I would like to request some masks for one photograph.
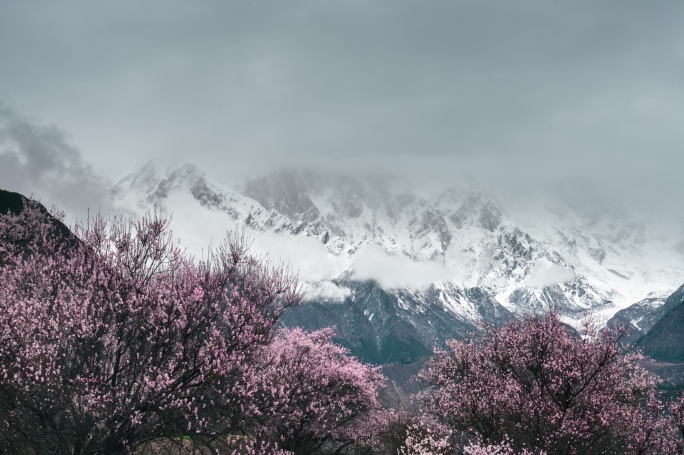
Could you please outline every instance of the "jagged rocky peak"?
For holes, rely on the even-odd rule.
[[[466,226],[475,226],[480,227],[490,232],[497,230],[502,224],[504,217],[499,205],[492,196],[483,191],[476,188],[468,187],[459,188],[451,187],[446,190],[438,196],[435,204],[453,224],[456,228],[460,229]]]
[[[128,175],[115,184],[111,191],[111,197],[115,200],[120,199],[131,193],[136,193],[145,198],[140,202],[157,204],[166,199],[174,192],[181,192],[190,193],[201,205],[216,208],[224,206],[224,189],[216,188],[216,185],[209,182],[207,176],[194,165],[187,163],[177,168],[162,169],[151,162],[149,162],[138,171]]]
[[[365,213],[372,214],[383,212],[392,218],[396,218],[399,210],[414,200],[409,197],[400,201],[389,191],[385,181],[334,173],[320,173],[309,170],[287,170],[248,181],[245,190],[245,194],[261,203],[264,207],[276,210],[294,220],[313,221],[320,217],[333,217],[345,219],[358,219]]]
[[[124,197],[128,194],[133,191],[145,194],[150,194],[155,190],[163,178],[163,174],[152,161],[148,161],[144,166],[137,171],[129,174],[117,182],[113,187],[110,192],[113,199],[120,199]]]
[[[157,201],[168,197],[171,192],[178,191],[188,191],[198,201],[204,206],[218,208],[222,206],[224,202],[224,196],[221,190],[216,188],[208,182],[206,175],[195,166],[191,164],[187,163],[175,170],[174,170],[164,179],[159,184],[154,192],[149,197],[149,201]]]
[[[164,177],[159,183],[157,187],[150,196],[154,199],[162,199],[167,198],[172,191],[183,188],[188,189],[198,180],[202,178],[199,173],[196,167],[190,164],[187,164],[177,169],[173,170]]]
[[[450,244],[453,236],[442,213],[432,208],[428,208],[423,212],[421,217],[413,220],[409,226],[414,228],[414,234],[415,238],[428,237],[426,243],[430,243],[429,235],[432,234],[436,235],[439,240],[442,255],[446,251]]]
[[[271,175],[255,179],[248,182],[245,189],[245,195],[257,201],[266,208],[275,210],[294,221],[312,222],[320,217],[319,211],[309,196],[313,192],[321,191],[322,183],[318,175],[312,172],[302,171],[282,171]]]

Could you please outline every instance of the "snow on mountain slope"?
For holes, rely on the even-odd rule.
[[[119,206],[166,205],[174,213],[179,205],[193,205],[193,229],[198,236],[202,217],[214,217],[212,223],[225,229],[245,226],[256,238],[256,245],[292,263],[312,289],[311,295],[324,300],[331,296],[339,300],[354,298],[341,282],[373,279],[388,291],[430,293],[456,318],[470,323],[489,322],[476,303],[462,297],[476,287],[508,311],[515,313],[556,308],[573,324],[590,314],[609,319],[615,312],[647,297],[652,292],[664,294],[677,288],[684,277],[684,256],[676,244],[682,241],[681,230],[674,232],[654,229],[628,210],[605,214],[585,213],[553,197],[535,200],[498,199],[470,184],[452,186],[434,197],[422,197],[411,191],[398,189],[395,182],[316,173],[308,171],[282,172],[249,181],[241,187],[228,185],[205,175],[192,165],[164,171],[150,164],[121,180],[112,189],[112,198]]]
[[[163,206],[165,201],[177,194],[189,194],[203,207],[228,214],[232,220],[258,230],[273,230],[278,231],[289,230],[293,227],[287,218],[272,210],[267,210],[253,200],[244,196],[234,189],[216,180],[211,179],[199,171],[195,166],[188,164],[174,170],[159,170],[152,163],[148,163],[139,172],[132,174],[119,181],[111,190],[112,199],[116,202],[120,201],[124,207],[126,203],[134,202],[138,206],[153,205],[158,204]]]

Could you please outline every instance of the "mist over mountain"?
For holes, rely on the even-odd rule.
[[[254,249],[297,270],[307,290],[308,304],[286,316],[285,321],[310,328],[335,325],[341,340],[364,358],[378,363],[416,360],[436,343],[452,337],[463,338],[486,323],[498,324],[515,315],[556,309],[569,324],[577,326],[587,316],[606,320],[632,304],[649,299],[651,307],[659,307],[684,278],[684,257],[676,246],[683,238],[670,235],[678,229],[645,217],[629,205],[602,210],[571,201],[565,194],[530,198],[487,191],[472,182],[454,181],[450,186],[431,193],[417,191],[401,181],[304,170],[282,171],[243,182],[225,183],[189,164],[167,170],[150,163],[116,183],[110,194],[116,206],[136,211],[156,204],[173,212],[176,232],[193,247],[222,239],[227,229],[243,229],[254,238]]]

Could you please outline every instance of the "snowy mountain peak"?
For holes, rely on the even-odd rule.
[[[653,234],[648,224],[629,211],[619,210],[620,216],[599,216],[598,212],[582,213],[560,200],[546,199],[543,204],[502,202],[473,184],[456,184],[431,197],[420,196],[391,182],[343,175],[320,174],[312,171],[284,171],[248,181],[242,188],[229,186],[209,177],[191,164],[162,172],[151,163],[118,182],[112,190],[112,198],[124,204],[168,204],[181,194],[209,212],[227,214],[226,227],[245,226],[257,236],[276,236],[282,241],[278,245],[302,245],[317,251],[319,267],[304,281],[331,280],[343,278],[375,279],[392,287],[414,288],[417,283],[448,283],[461,289],[478,287],[513,313],[552,307],[561,308],[573,321],[591,312],[610,315],[621,308],[644,298],[651,292],[665,292],[676,288],[684,275],[684,257],[674,246],[682,239]],[[312,268],[305,249],[292,247],[299,252],[288,259],[294,265]],[[383,281],[383,271],[392,271],[392,279]]]
[[[154,190],[162,179],[160,172],[153,162],[149,161],[138,171],[128,175],[115,184],[111,191],[112,199],[121,199],[133,191],[143,194],[147,194]]]
[[[245,189],[245,195],[257,201],[265,208],[275,210],[294,221],[314,223],[320,216],[318,209],[308,195],[320,189],[318,176],[312,173],[282,171],[271,176],[249,181]]]

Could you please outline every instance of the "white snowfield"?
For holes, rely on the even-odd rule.
[[[573,326],[589,316],[605,321],[621,309],[648,297],[665,297],[684,282],[684,226],[647,219],[627,208],[585,213],[556,198],[497,198],[471,184],[457,184],[433,196],[420,196],[395,182],[320,174],[306,171],[282,172],[238,184],[222,183],[189,164],[177,169],[161,169],[150,164],[120,180],[111,190],[112,201],[120,208],[138,211],[155,204],[166,208],[173,216],[174,231],[198,257],[209,238],[217,244],[229,229],[243,229],[254,238],[254,249],[297,270],[310,299],[341,301],[351,294],[339,281],[373,279],[386,289],[396,289],[416,295],[433,289],[446,309],[465,321],[479,321],[478,302],[467,301],[463,289],[481,288],[514,314],[557,308]]]

